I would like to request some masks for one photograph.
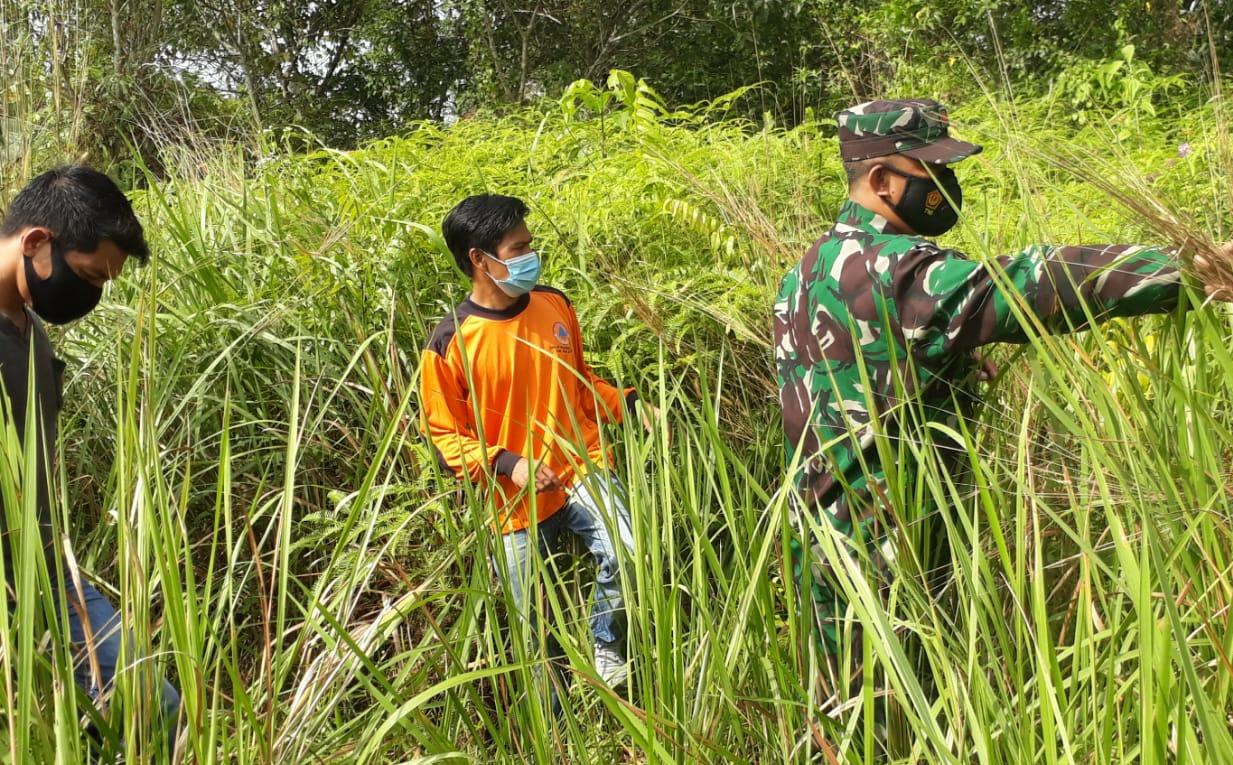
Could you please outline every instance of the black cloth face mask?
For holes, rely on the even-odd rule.
[[[51,247],[52,273],[46,278],[39,277],[33,265],[33,258],[25,257],[25,273],[32,308],[39,317],[52,324],[66,324],[85,315],[95,308],[101,299],[102,289],[82,279],[71,267],[66,260],[64,250],[53,241]]]
[[[932,178],[911,175],[888,165],[881,165],[884,170],[908,180],[900,202],[891,206],[898,216],[916,232],[926,236],[937,236],[953,228],[958,219],[958,211],[962,205],[962,189],[952,168],[938,166],[931,168],[938,181]]]

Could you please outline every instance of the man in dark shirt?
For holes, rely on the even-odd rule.
[[[68,632],[72,642],[75,680],[97,701],[113,688],[121,648],[120,618],[113,606],[91,585],[65,571],[62,579],[53,552],[50,482],[57,436],[57,420],[61,405],[63,365],[54,355],[43,322],[63,325],[87,314],[98,304],[104,283],[118,276],[130,255],[144,262],[149,256],[143,230],[125,196],[106,175],[82,166],[65,166],[46,172],[29,183],[13,201],[0,227],[0,420],[0,467],[14,479],[24,475],[22,449],[10,449],[14,443],[29,448],[29,438],[36,438],[35,511],[31,518],[22,492],[13,491],[15,481],[0,481],[0,551],[4,559],[6,606],[11,609],[18,599],[39,591],[38,561],[45,558],[52,590],[67,593]],[[177,690],[164,680],[159,704],[171,731],[180,704]],[[37,539],[22,537],[22,530],[35,526]],[[167,754],[175,743],[172,731]]]

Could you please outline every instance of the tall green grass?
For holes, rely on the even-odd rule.
[[[145,683],[166,673],[184,694],[181,762],[608,762],[1229,763],[1232,419],[1231,317],[1221,307],[1114,325],[1005,352],[977,429],[958,433],[970,471],[954,477],[937,468],[927,441],[883,444],[895,456],[922,462],[919,487],[891,487],[908,501],[938,504],[955,554],[952,580],[934,597],[908,561],[885,595],[844,548],[818,536],[867,630],[865,696],[837,713],[825,713],[784,556],[790,532],[766,319],[779,277],[829,224],[843,194],[835,144],[825,124],[786,131],[669,114],[646,102],[618,122],[550,109],[413,129],[355,152],[272,158],[255,167],[223,152],[138,195],[157,254],[110,289],[102,308],[59,338],[70,368],[61,447],[59,523],[83,575],[105,583],[133,634],[126,671],[93,745],[76,724],[87,706],[73,698],[63,645],[35,628],[60,606],[34,598],[38,556],[18,549],[24,595],[0,615],[6,762],[80,762],[91,745],[102,760],[159,761]],[[544,655],[510,635],[482,498],[441,476],[416,429],[418,352],[437,318],[466,292],[434,231],[459,197],[485,188],[527,197],[552,282],[574,298],[596,368],[636,387],[666,413],[654,434],[630,424],[611,430],[639,551],[622,564],[629,595],[633,673],[627,699],[602,688],[589,664],[585,564],[536,571],[573,679],[563,720],[545,714]],[[1079,130],[1058,119],[1049,102],[962,104],[955,121],[989,148],[962,171],[968,205],[953,243],[980,257],[1038,242],[1150,241],[1158,232],[1056,165],[1039,147],[1064,142],[1109,157],[1167,207],[1189,213],[1214,237],[1230,229],[1219,122],[1198,120],[1176,127],[1146,119],[1134,135],[1118,137],[1116,114]],[[10,436],[3,485],[9,515],[31,511],[14,499],[22,462]],[[890,709],[885,742],[861,711],[878,703]]]

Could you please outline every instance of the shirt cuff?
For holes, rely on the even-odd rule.
[[[496,473],[511,478],[513,469],[522,458],[520,454],[504,449],[498,453],[493,462],[493,466]]]
[[[628,414],[636,414],[636,405],[639,399],[639,397],[636,391],[631,389],[624,397],[625,408]]]

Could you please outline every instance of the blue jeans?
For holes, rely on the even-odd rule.
[[[86,690],[96,703],[112,689],[117,674],[121,645],[120,616],[107,598],[89,583],[82,582],[79,599],[69,599],[68,619],[74,657],[74,673],[77,684]],[[176,724],[181,699],[175,687],[164,679],[161,686],[160,705],[163,723],[168,731],[167,755],[173,752],[177,729]],[[97,661],[99,670],[97,678],[91,666],[90,647]],[[82,610],[92,633],[88,642]],[[71,584],[73,592],[77,594],[76,587]]]
[[[624,500],[624,489],[616,477],[604,472],[580,478],[568,494],[565,506],[537,524],[538,543],[533,549],[546,558],[560,551],[561,532],[568,531],[576,535],[588,549],[596,565],[594,596],[590,619],[591,632],[595,643],[609,645],[622,643],[624,638],[624,600],[621,588],[615,538],[632,556],[633,542],[629,513]],[[505,581],[508,585],[518,614],[526,626],[533,623],[533,609],[526,595],[526,581],[531,569],[529,564],[533,548],[529,540],[531,528],[503,535]],[[501,561],[495,561],[498,572],[502,571]]]

